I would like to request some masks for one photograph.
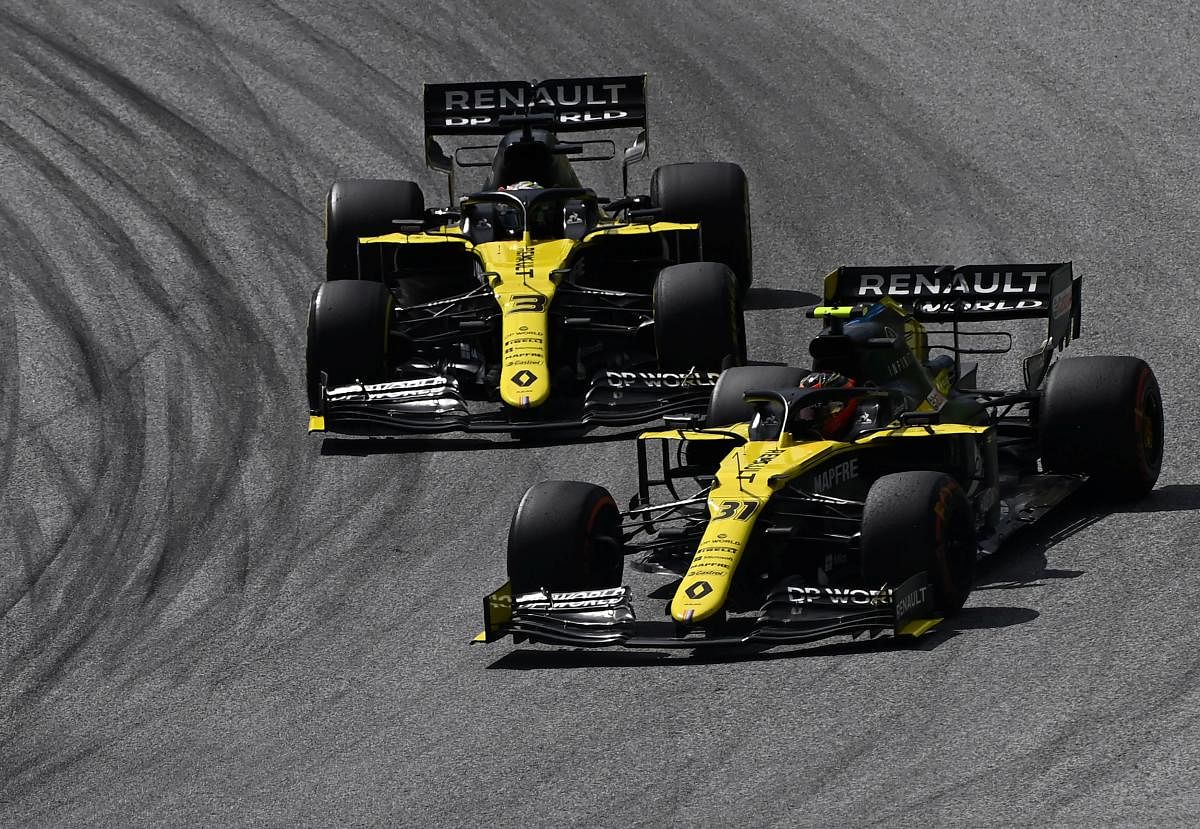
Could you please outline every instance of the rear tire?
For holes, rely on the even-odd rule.
[[[705,423],[706,428],[716,428],[749,421],[754,415],[754,408],[743,400],[744,392],[754,389],[773,389],[798,388],[800,382],[809,372],[803,369],[783,366],[741,366],[728,369],[722,373],[716,384],[710,401]]]
[[[514,595],[542,590],[556,592],[610,588],[621,585],[623,561],[619,510],[610,493],[604,488],[588,483],[568,481],[546,481],[529,488],[514,513],[509,533],[507,556],[508,575]]]
[[[1044,471],[1089,475],[1096,492],[1121,501],[1141,498],[1153,489],[1161,468],[1164,439],[1164,420],[1160,390],[1152,369],[1141,359],[1130,357],[1098,356],[1062,359],[1051,370],[1040,405],[1039,424],[1042,461]]]
[[[325,218],[325,237],[327,253],[326,274],[329,280],[359,278],[357,238],[365,236],[375,236],[395,232],[394,220],[422,219],[425,209],[423,193],[418,185],[412,181],[367,179],[336,180],[327,196]]]
[[[386,286],[378,282],[355,280],[335,280],[320,285],[314,293],[310,304],[307,333],[306,374],[310,410],[317,411],[321,406],[321,373],[327,374],[327,387],[333,387],[359,382],[371,384],[386,378],[390,316],[394,301]]]
[[[661,210],[663,220],[700,223],[704,260],[725,263],[735,274],[740,294],[744,294],[752,282],[752,251],[748,182],[742,167],[726,162],[692,162],[660,166],[653,172],[650,185],[652,203]]]
[[[655,346],[661,371],[685,371],[690,370],[718,372],[730,364],[737,365],[745,361],[743,332],[744,320],[732,273],[721,263],[701,262],[669,266],[658,273],[653,292]]]
[[[912,471],[882,476],[870,487],[864,506],[861,536],[862,571],[867,586],[874,588],[885,583],[893,589],[920,571],[926,571],[932,587],[936,612],[945,617],[960,611],[970,593],[977,551],[973,511],[964,491],[951,476],[931,471]]]

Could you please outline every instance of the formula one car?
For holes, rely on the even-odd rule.
[[[451,207],[426,210],[423,193],[413,181],[339,180],[330,190],[326,208],[327,281],[314,292],[308,319],[307,376],[311,431],[380,434],[413,432],[542,430],[555,427],[644,423],[675,411],[703,411],[721,369],[744,362],[745,344],[740,298],[752,276],[747,181],[742,169],[731,163],[673,163],[654,170],[648,195],[628,194],[628,167],[648,154],[645,76],[425,86],[426,157],[430,167],[448,174]],[[568,160],[611,160],[617,151],[613,140],[561,140],[559,134],[619,128],[640,130],[622,159],[623,196],[611,200],[582,185]],[[481,189],[455,201],[455,169],[486,165],[490,169]],[[437,141],[438,136],[501,135],[498,145],[457,147],[452,159]],[[471,160],[483,150],[491,160]]]
[[[508,583],[486,598],[484,642],[502,637],[579,646],[676,647],[804,642],[838,634],[920,636],[962,608],[969,595],[976,559],[1043,515],[1084,482],[1106,497],[1138,498],[1154,487],[1163,454],[1163,412],[1156,378],[1146,362],[1129,357],[1052,358],[1080,333],[1080,283],[1069,264],[840,269],[826,277],[825,304],[811,312],[825,323],[810,345],[813,370],[765,366],[734,367],[721,374],[704,421],[644,434],[638,439],[638,491],[624,513],[605,489],[588,483],[551,481],[530,488],[515,511],[508,540]],[[964,323],[1046,316],[1049,331],[1040,349],[1024,362],[1024,383],[1014,390],[981,389],[962,355],[984,352]],[[678,577],[663,622],[638,619],[622,577],[623,557],[636,556],[633,567]],[[1011,349],[1011,335],[975,331],[997,343],[992,353]],[[950,328],[927,329],[928,321],[948,321]]]

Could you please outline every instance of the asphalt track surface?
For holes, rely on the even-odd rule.
[[[7,0],[0,9],[0,814],[3,824],[305,823],[699,825],[1061,825],[1195,823],[1200,752],[1200,482],[1195,471],[1200,174],[1200,17],[1190,4],[893,3],[747,8],[741,3],[156,3]],[[512,508],[527,485],[550,476],[597,481],[625,498],[634,483],[628,440],[533,448],[457,438],[364,448],[306,437],[301,377],[305,305],[321,274],[320,203],[335,176],[416,178],[436,202],[444,183],[422,167],[419,108],[421,82],[650,72],[653,163],[724,158],[742,163],[751,178],[757,278],[748,341],[757,358],[802,360],[812,327],[797,309],[836,264],[1072,260],[1085,281],[1084,337],[1071,351],[1143,355],[1163,386],[1170,441],[1158,490],[1142,504],[1117,509],[1076,502],[987,565],[961,618],[915,649],[866,642],[772,651],[747,659],[472,646],[482,595],[503,581],[503,545]]]

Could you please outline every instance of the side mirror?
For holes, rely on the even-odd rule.
[[[452,172],[453,166],[453,162],[451,158],[440,144],[434,138],[430,137],[426,141],[426,156],[428,166],[439,171],[448,173]]]
[[[426,136],[426,155],[427,165],[432,168],[448,175],[448,191],[449,203],[453,205],[455,194],[455,187],[454,164],[452,158],[434,138]]]
[[[622,178],[623,194],[628,196],[628,171],[630,166],[646,157],[648,152],[648,131],[643,127],[635,138],[633,144],[624,151],[622,165]]]
[[[641,129],[635,139],[633,144],[624,151],[623,162],[627,166],[642,160],[646,156],[648,136],[646,129]]]

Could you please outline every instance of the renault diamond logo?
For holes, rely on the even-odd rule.
[[[527,369],[524,369],[514,374],[510,379],[513,383],[523,388],[530,386],[537,380],[537,376],[532,372]]]
[[[699,581],[688,587],[685,592],[687,596],[692,599],[697,600],[713,592],[712,586],[706,581]]]

